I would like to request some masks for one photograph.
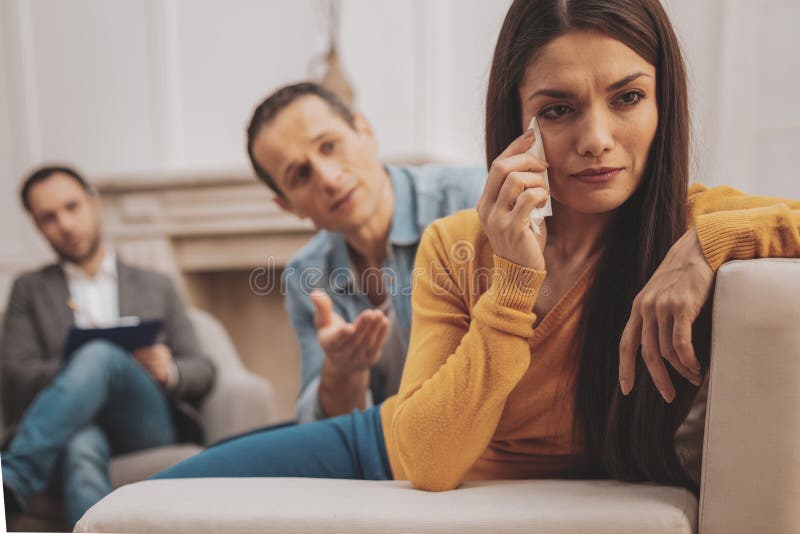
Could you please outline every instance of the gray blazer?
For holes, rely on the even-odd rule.
[[[37,394],[51,382],[62,365],[64,346],[69,329],[73,322],[73,313],[68,307],[69,291],[66,277],[60,265],[53,264],[36,271],[21,275],[14,281],[4,322],[0,354],[4,431],[4,438],[8,441],[25,410]],[[168,393],[173,409],[179,440],[202,443],[203,438],[197,411],[199,404],[212,387],[215,375],[214,365],[201,348],[182,301],[170,279],[162,274],[130,266],[118,260],[119,315],[163,319],[164,327],[160,341],[170,347],[179,372],[179,381],[174,391]]]

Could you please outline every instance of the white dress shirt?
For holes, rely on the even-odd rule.
[[[66,276],[74,315],[75,325],[81,328],[99,328],[113,326],[119,322],[120,314],[116,254],[108,248],[97,272],[94,276],[89,276],[78,266],[65,260],[62,265]]]

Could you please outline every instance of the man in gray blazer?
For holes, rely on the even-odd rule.
[[[202,430],[198,423],[197,408],[212,386],[216,369],[200,347],[183,304],[172,282],[163,275],[126,265],[103,242],[100,229],[100,203],[93,190],[79,174],[67,167],[46,167],[35,172],[22,184],[21,199],[36,225],[58,256],[61,262],[21,276],[14,281],[5,318],[0,353],[2,360],[2,393],[5,441],[8,445],[2,453],[2,473],[6,511],[12,514],[24,510],[30,498],[52,482],[61,484],[68,521],[73,525],[89,507],[111,491],[108,469],[110,456],[183,441],[202,442]],[[65,343],[70,326],[89,327],[115,324],[122,316],[161,319],[165,327],[157,343],[130,353],[106,341],[92,341],[65,355]]]

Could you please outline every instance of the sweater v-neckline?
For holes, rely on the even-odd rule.
[[[538,325],[533,328],[533,335],[531,339],[531,345],[538,345],[543,340],[549,336],[553,328],[562,324],[562,320],[569,312],[573,310],[578,301],[576,295],[583,291],[590,278],[590,276],[599,260],[599,256],[592,260],[566,292],[546,314]]]

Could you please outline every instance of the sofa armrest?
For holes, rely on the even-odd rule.
[[[800,461],[800,308],[800,259],[760,259],[727,263],[718,271],[713,308],[711,358],[701,481],[700,526],[702,534],[767,532],[776,533],[800,531]]]
[[[248,371],[243,370],[232,370],[219,374],[214,389],[201,409],[201,416],[204,424],[206,443],[210,444],[222,439],[274,423],[276,418],[275,411],[275,398],[274,387],[266,380]]]
[[[273,423],[275,418],[275,393],[271,383],[246,369],[243,365],[232,341],[221,323],[209,313],[196,308],[190,308],[189,314],[201,343],[216,365],[217,373],[213,389],[203,403],[201,414],[205,432],[206,443],[211,443],[228,437]]]

